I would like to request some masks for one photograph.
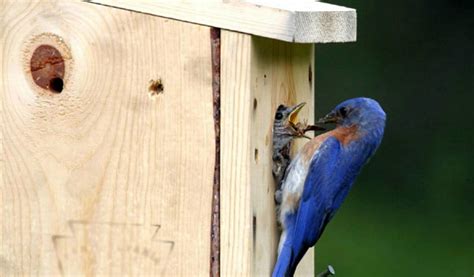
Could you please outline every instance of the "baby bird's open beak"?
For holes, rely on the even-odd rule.
[[[289,119],[288,119],[291,124],[296,125],[297,123],[297,116],[300,111],[306,103],[304,102],[301,103],[296,105],[290,108]]]

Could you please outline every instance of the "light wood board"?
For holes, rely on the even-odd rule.
[[[251,50],[250,45],[252,36],[226,31],[221,31],[221,151],[221,256],[221,276],[240,276],[250,275],[252,268],[252,236],[251,177],[250,163],[251,159],[251,95],[249,87],[251,74]]]
[[[193,0],[189,1],[145,0],[87,0],[93,3],[156,15],[199,24],[246,33],[279,40],[302,43],[319,43],[355,41],[357,32],[356,19],[356,10],[340,6],[313,1],[284,1],[278,0],[270,1],[266,0],[240,1],[205,1]]]
[[[82,2],[42,1],[35,3],[9,1],[0,3],[1,67],[1,121],[0,244],[0,275],[119,275],[209,276],[210,219],[215,146],[211,73],[210,29],[206,27]],[[42,43],[49,43],[59,48],[67,62],[63,91],[56,95],[33,84],[29,70],[29,61],[32,48]],[[162,78],[164,89],[162,94],[150,97],[148,90],[149,80]]]
[[[305,101],[307,104],[300,114],[300,119],[307,119],[312,123],[314,116],[314,47],[310,45],[296,45],[222,30],[222,65],[221,110],[222,114],[221,161],[221,271],[224,276],[246,275],[267,276],[271,274],[276,258],[279,235],[277,231],[274,201],[274,183],[271,172],[272,164],[272,127],[275,110],[281,104],[293,104]],[[297,275],[302,276],[312,276],[314,272],[314,258],[312,248],[300,264]],[[298,140],[293,150],[297,149],[306,141]]]

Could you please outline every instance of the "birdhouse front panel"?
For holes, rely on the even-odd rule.
[[[2,61],[1,94],[1,129],[2,133],[0,215],[2,227],[0,231],[0,275],[119,275],[166,275],[185,276],[209,274],[211,204],[215,157],[215,137],[213,107],[210,31],[209,27],[85,3],[59,1],[55,2],[10,2],[2,5],[1,44]]]

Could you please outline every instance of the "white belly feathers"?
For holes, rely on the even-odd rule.
[[[282,203],[280,209],[280,215],[279,220],[283,227],[285,227],[284,219],[289,213],[293,213],[297,210],[301,196],[303,191],[308,169],[310,162],[306,162],[302,159],[301,155],[297,155],[293,160],[287,170],[288,174],[285,179],[282,186],[283,195],[282,196]]]

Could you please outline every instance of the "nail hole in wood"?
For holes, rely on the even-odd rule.
[[[258,158],[259,153],[258,155],[258,150],[256,147],[254,150],[254,158],[255,162],[259,162],[258,161],[259,156]]]
[[[255,250],[256,240],[257,224],[257,220],[255,215],[254,214],[252,219],[253,239],[253,246]]]
[[[258,99],[254,98],[253,103],[253,109],[256,110],[257,108],[258,102],[257,104],[257,100]]]

